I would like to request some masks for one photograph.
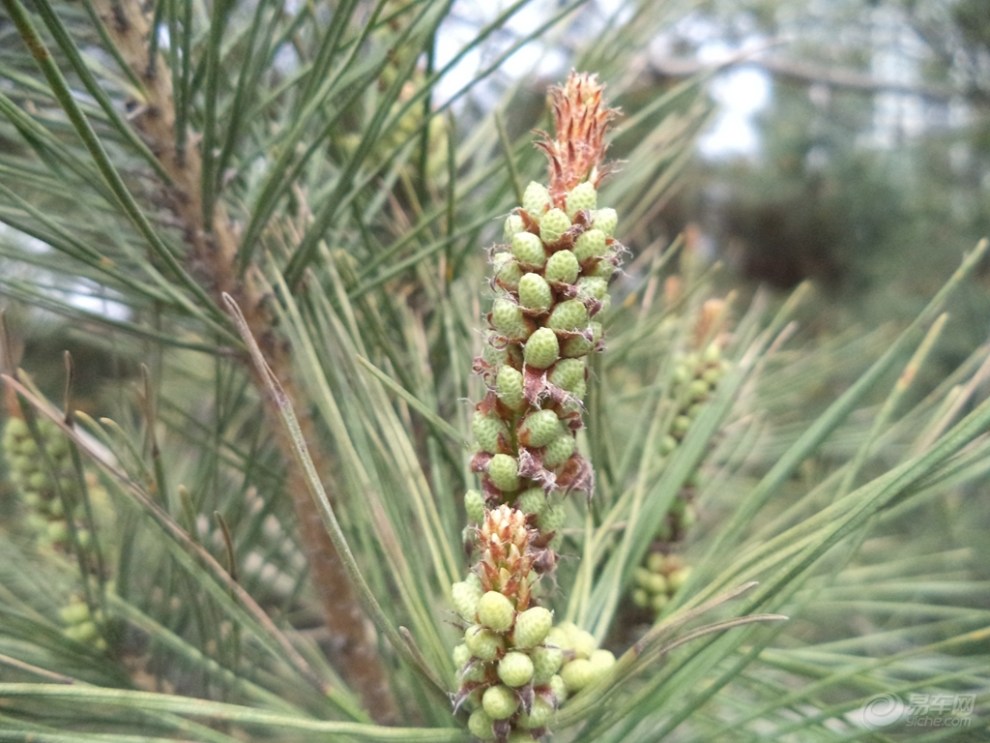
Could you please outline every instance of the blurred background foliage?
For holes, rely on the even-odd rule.
[[[990,230],[990,190],[988,75],[990,65],[987,8],[981,1],[851,1],[826,3],[750,2],[703,2],[663,40],[649,68],[658,82],[673,79],[700,64],[725,63],[714,79],[713,94],[735,106],[702,144],[702,153],[681,210],[683,219],[697,220],[711,241],[711,249],[742,278],[785,288],[811,277],[822,290],[819,323],[825,332],[852,323],[865,327],[914,314],[955,260],[954,241],[974,242]],[[987,337],[986,267],[951,308],[959,319],[941,351],[948,365],[958,362],[965,349]],[[729,140],[732,130],[741,141]]]

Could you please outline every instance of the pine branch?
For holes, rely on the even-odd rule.
[[[293,380],[291,350],[277,335],[273,316],[266,304],[265,284],[257,266],[249,265],[240,276],[237,268],[238,236],[221,200],[204,198],[202,183],[203,162],[197,147],[182,147],[176,128],[176,112],[171,75],[160,58],[148,50],[151,28],[137,3],[95,0],[94,6],[117,50],[144,86],[142,106],[131,122],[161,164],[172,183],[162,185],[167,207],[172,211],[191,250],[186,261],[220,307],[223,293],[232,296],[241,308],[251,333],[260,343],[270,366],[292,401],[306,400]],[[290,465],[286,488],[290,492],[312,576],[323,605],[327,629],[336,642],[333,652],[335,665],[379,721],[390,721],[395,717],[386,672],[379,656],[376,637],[363,611],[336,549],[328,537],[298,467]],[[265,412],[271,429],[276,431],[276,442],[285,461],[292,463],[292,444],[278,423],[278,412],[246,354],[243,361],[266,402]],[[302,417],[303,436],[312,448],[319,441],[310,417]],[[318,457],[324,467],[331,465],[331,456]]]
[[[650,74],[657,80],[668,78],[686,79],[702,74],[725,71],[744,67],[762,70],[777,79],[802,85],[822,85],[829,88],[873,95],[884,93],[912,96],[932,101],[945,103],[961,95],[961,92],[947,87],[914,82],[907,82],[880,79],[854,70],[827,67],[797,60],[771,57],[749,58],[734,56],[719,62],[702,62],[694,59],[674,58],[652,59],[649,66]]]

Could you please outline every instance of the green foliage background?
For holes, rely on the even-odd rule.
[[[506,81],[497,72],[511,53],[536,42],[569,51],[568,64],[599,73],[615,103],[628,109],[613,143],[624,164],[599,197],[619,210],[621,237],[635,254],[614,291],[607,350],[596,362],[583,447],[597,467],[595,498],[572,500],[552,607],[613,646],[621,660],[606,681],[560,708],[555,739],[588,741],[829,740],[982,740],[987,730],[987,454],[986,347],[942,313],[952,299],[986,321],[978,284],[986,244],[957,261],[975,241],[968,232],[887,230],[884,221],[923,220],[940,202],[912,192],[893,213],[848,195],[823,203],[868,225],[858,244],[878,246],[876,258],[850,247],[840,258],[868,288],[882,283],[886,239],[924,253],[938,234],[940,289],[924,281],[925,298],[885,327],[871,320],[889,304],[849,289],[869,330],[801,334],[793,320],[821,328],[806,286],[789,296],[745,288],[734,304],[730,372],[674,454],[660,464],[658,447],[669,427],[674,351],[686,349],[702,301],[726,291],[724,278],[685,241],[658,227],[658,216],[688,185],[694,138],[713,113],[700,74],[643,91],[641,49],[706,3],[629,3],[610,16],[589,4],[512,3],[461,50],[491,53],[466,86],[439,103],[437,37],[458,5],[430,2],[160,2],[150,7],[153,44],[113,27],[115,3],[4,0],[0,26],[0,291],[7,305],[5,352],[8,415],[24,417],[42,452],[53,446],[40,422],[54,421],[73,444],[71,489],[87,504],[78,527],[92,533],[92,544],[53,551],[26,528],[21,494],[4,488],[0,570],[0,739],[53,741],[468,740],[447,696],[455,687],[449,585],[463,574],[461,495],[471,485],[468,403],[482,394],[470,370],[488,297],[485,253],[528,180],[545,178],[530,129],[547,127],[540,82]],[[635,625],[624,600],[634,573],[682,485],[700,469],[700,521],[685,550],[692,577],[654,625]],[[861,709],[880,696],[918,693],[977,696],[964,727],[865,726]],[[353,602],[328,593],[297,525],[299,502],[310,504],[354,589]],[[368,642],[369,668],[347,666],[328,624],[335,600]],[[59,613],[74,598],[85,602],[106,646],[71,638]],[[892,182],[837,157],[833,181],[884,191]],[[770,169],[736,171],[749,194],[789,190]],[[376,669],[387,682],[380,707],[370,703],[361,678]],[[506,46],[488,46],[517,15],[527,30]],[[76,384],[64,393],[62,347],[71,347]],[[497,105],[457,105],[481,88]],[[139,61],[161,59],[160,77],[149,79]],[[292,407],[270,401],[279,384],[290,390]],[[682,283],[676,295],[663,287],[672,274]],[[789,621],[749,622],[780,613]]]

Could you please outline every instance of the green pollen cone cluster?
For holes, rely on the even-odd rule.
[[[386,121],[392,123],[382,130],[368,154],[369,160],[377,166],[390,158],[400,149],[412,143],[425,144],[425,175],[431,183],[443,178],[447,166],[448,130],[445,120],[440,116],[433,116],[426,122],[428,113],[421,104],[409,104],[427,83],[428,74],[420,64],[407,73],[396,98],[389,109]],[[372,43],[391,50],[375,84],[378,96],[399,84],[399,77],[410,60],[402,45],[395,47],[396,41],[413,21],[418,11],[415,3],[405,0],[394,0],[382,6],[378,19],[390,19],[371,34]],[[348,155],[357,152],[366,131],[349,131],[341,137],[341,142]],[[422,137],[424,122],[426,127],[425,139]],[[375,112],[371,111],[364,115],[371,117]]]
[[[548,495],[575,490],[591,491],[591,469],[575,448],[575,435],[582,426],[583,399],[586,392],[588,355],[602,346],[601,312],[608,307],[607,281],[618,265],[624,248],[613,237],[616,221],[614,209],[597,209],[597,193],[591,181],[583,181],[556,200],[565,208],[556,206],[550,188],[533,182],[526,188],[522,206],[506,219],[505,244],[497,247],[492,257],[495,296],[489,318],[488,348],[475,364],[489,391],[476,408],[472,426],[478,449],[471,467],[481,475],[486,505],[514,504],[521,494],[537,486]]]
[[[91,532],[87,527],[83,497],[65,434],[51,421],[39,418],[36,422],[37,440],[25,419],[11,414],[4,425],[2,444],[10,485],[19,498],[23,522],[41,552],[51,551],[80,560],[91,590],[97,590],[96,572],[98,564]],[[92,613],[88,604],[80,596],[72,596],[59,612],[64,634],[71,639],[102,651],[108,650],[104,635],[106,620],[100,612]]]
[[[48,420],[40,419],[36,422],[41,444],[33,437],[28,425],[22,418],[11,416],[5,424],[2,442],[11,484],[19,495],[24,509],[24,521],[40,546],[51,547],[66,553],[71,549],[68,516],[78,525],[82,516],[78,485],[66,438],[58,428]],[[92,538],[87,530],[77,527],[76,538],[84,549]]]
[[[663,610],[675,594],[687,580],[690,574],[690,569],[678,555],[659,552],[652,552],[641,567],[637,568],[634,576],[635,586],[632,595],[632,600],[639,607],[658,614]]]
[[[93,612],[84,599],[74,595],[66,606],[59,610],[59,617],[63,625],[63,634],[73,640],[82,644],[88,645],[102,652],[108,650],[108,645],[103,635],[105,630],[106,618],[100,611]]]
[[[553,626],[553,612],[537,604],[533,591],[540,576],[536,565],[548,549],[539,547],[541,532],[530,524],[530,515],[504,504],[486,511],[475,541],[481,552],[474,570],[467,579],[452,585],[452,603],[466,626],[463,642],[455,647],[452,656],[459,670],[460,685],[454,705],[469,708],[468,729],[478,740],[534,740],[546,735],[556,709],[570,696],[599,680],[616,661],[611,651],[599,649],[593,635],[568,622]]]
[[[674,378],[671,394],[677,408],[668,433],[661,441],[661,453],[664,458],[669,457],[680,445],[698,416],[715,391],[728,365],[722,358],[720,344],[714,340],[702,350],[679,354],[675,361]],[[667,518],[657,534],[658,541],[669,544],[682,541],[686,532],[696,519],[693,503],[698,473],[694,472],[688,479],[672,505]]]
[[[675,356],[671,396],[676,408],[669,432],[661,441],[661,455],[666,459],[678,448],[702,410],[714,393],[728,366],[722,355],[723,341],[716,337],[725,319],[726,307],[723,300],[709,300],[702,308],[695,327],[693,349]],[[635,574],[635,585],[631,597],[636,606],[658,614],[687,579],[690,570],[677,555],[672,554],[697,520],[694,502],[699,473],[695,471],[689,477],[677,495],[657,532],[650,552]]]
[[[486,384],[486,394],[476,406],[471,426],[477,447],[470,466],[480,477],[481,487],[465,494],[468,543],[477,560],[467,579],[452,586],[452,601],[465,626],[463,642],[452,653],[459,672],[455,707],[469,710],[468,729],[476,739],[497,741],[534,740],[548,734],[558,705],[596,680],[615,662],[612,653],[597,648],[593,636],[570,624],[553,627],[553,613],[540,604],[539,579],[556,567],[557,534],[564,522],[564,497],[576,491],[592,494],[593,469],[577,450],[576,435],[581,428],[588,373],[587,356],[602,347],[601,313],[609,307],[608,284],[625,251],[614,236],[618,220],[614,209],[599,206],[597,187],[607,170],[602,167],[605,129],[615,112],[602,106],[601,87],[592,76],[573,73],[564,87],[552,89],[556,137],[539,143],[549,159],[550,184],[529,183],[520,204],[505,220],[504,241],[491,252],[493,299],[488,321],[487,347],[473,365]]]

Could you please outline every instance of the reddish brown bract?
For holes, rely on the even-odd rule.
[[[606,147],[605,134],[610,122],[619,112],[604,106],[602,100],[603,87],[593,74],[572,72],[563,86],[551,88],[555,137],[543,132],[543,140],[536,144],[547,154],[550,179],[549,190],[555,206],[562,207],[567,192],[585,180],[591,181],[596,188],[608,171],[608,166],[603,164]]]

